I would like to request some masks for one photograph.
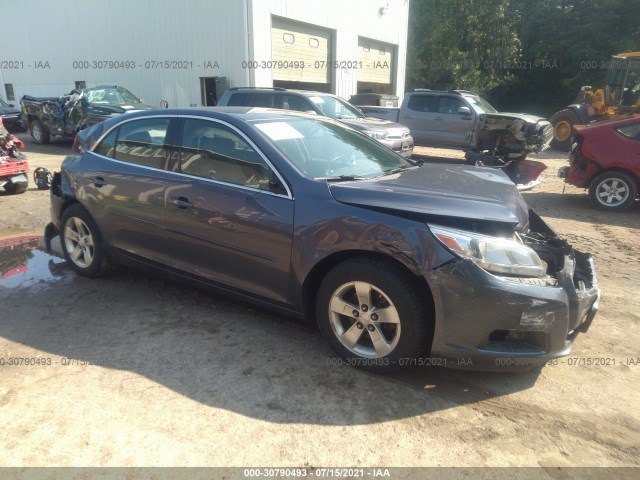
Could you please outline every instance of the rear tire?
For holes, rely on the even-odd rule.
[[[50,132],[42,124],[38,119],[35,119],[30,122],[30,132],[31,136],[36,143],[42,145],[50,143]]]
[[[423,292],[419,283],[413,276],[392,263],[362,257],[345,261],[332,269],[320,283],[316,305],[316,317],[322,334],[334,350],[345,360],[345,364],[376,372],[391,372],[410,364],[410,359],[427,352],[431,346],[432,319],[424,299],[427,292]]]
[[[61,243],[64,256],[69,265],[80,275],[92,278],[101,277],[109,271],[109,262],[100,232],[95,222],[88,212],[78,203],[67,208],[64,212],[61,219]]]
[[[570,147],[571,139],[574,126],[582,124],[582,122],[576,113],[569,109],[565,109],[556,113],[551,117],[550,122],[553,127],[553,137],[550,144],[553,149],[564,151],[568,151]]]
[[[592,203],[596,208],[607,211],[620,212],[625,210],[633,204],[638,193],[638,185],[635,178],[628,174],[620,171],[605,171],[592,180],[589,187],[589,196]]]
[[[6,183],[4,186],[5,191],[9,194],[20,194],[26,192],[28,185],[28,179],[27,181],[13,182]]]

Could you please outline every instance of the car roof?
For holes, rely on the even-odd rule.
[[[447,94],[451,94],[460,96],[471,97],[479,97],[479,95],[473,92],[466,90],[461,90],[463,89],[445,91],[441,90],[435,90],[423,88],[417,88],[412,91],[407,93],[424,93]]]
[[[233,92],[237,92],[248,91],[255,93],[290,93],[299,94],[305,96],[314,96],[319,95],[330,96],[334,97],[337,96],[331,93],[316,91],[307,90],[291,89],[287,89],[276,87],[233,87],[228,90]]]
[[[137,118],[164,116],[195,116],[208,117],[216,119],[223,119],[232,117],[241,119],[245,121],[262,120],[271,120],[295,117],[314,119],[317,120],[322,118],[317,115],[313,115],[297,111],[257,107],[235,106],[225,106],[221,107],[193,107],[160,109],[132,112],[117,116],[104,122],[111,126],[126,120]]]
[[[580,131],[583,132],[591,130],[597,130],[611,128],[615,128],[629,124],[637,123],[640,119],[640,114],[634,114],[636,115],[631,115],[620,118],[611,118],[598,121],[584,125],[576,125],[575,128]]]

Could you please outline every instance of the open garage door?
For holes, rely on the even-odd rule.
[[[331,47],[331,31],[309,25],[289,22],[274,18],[272,24],[272,38],[273,86],[276,87],[315,90],[331,92],[331,79],[329,66]],[[302,69],[300,63],[305,64]]]
[[[358,78],[358,82],[357,87],[358,93],[370,93],[389,94],[393,93],[393,81],[395,46],[377,41],[360,37],[358,41],[358,57],[359,67],[357,72]]]

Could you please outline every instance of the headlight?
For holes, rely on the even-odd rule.
[[[388,132],[384,131],[365,131],[364,133],[371,137],[372,138],[378,140],[383,140],[387,138],[388,136]]]
[[[462,230],[453,229],[436,225],[428,225],[431,231],[440,242],[449,250],[458,256],[472,260],[483,269],[493,273],[525,277],[546,277],[546,268],[535,251],[529,247],[515,240],[505,238],[493,237]]]

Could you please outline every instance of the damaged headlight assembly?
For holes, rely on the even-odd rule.
[[[533,249],[514,239],[488,236],[468,231],[428,224],[429,228],[437,240],[448,250],[459,257],[471,260],[483,269],[494,274],[524,277],[540,278],[546,276],[546,268],[538,255]]]

